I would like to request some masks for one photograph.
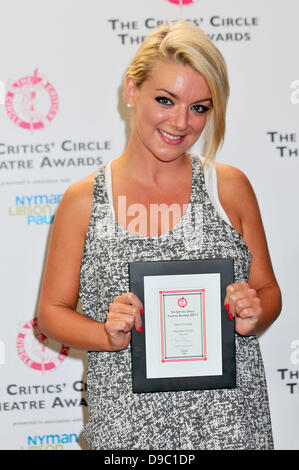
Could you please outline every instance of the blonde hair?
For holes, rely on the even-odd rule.
[[[142,44],[135,55],[124,78],[131,77],[136,87],[141,87],[144,82],[148,79],[154,66],[158,60],[166,60],[184,65],[189,65],[204,77],[210,89],[212,100],[212,108],[208,115],[204,134],[204,147],[203,151],[205,156],[209,161],[214,160],[218,147],[223,143],[225,132],[225,119],[229,88],[226,65],[223,56],[205,33],[198,27],[190,24],[184,21],[166,23],[162,25],[148,37]]]

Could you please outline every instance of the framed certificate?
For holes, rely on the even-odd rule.
[[[231,388],[236,387],[235,360],[234,320],[230,320],[224,306],[227,285],[233,283],[233,259],[203,259],[205,260],[139,262],[129,263],[130,290],[138,296],[144,306],[143,333],[132,330],[132,357],[133,393],[204,389]]]

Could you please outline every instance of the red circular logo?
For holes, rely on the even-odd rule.
[[[58,96],[55,89],[49,82],[46,77],[38,73],[36,68],[32,76],[25,76],[14,82],[8,83],[8,91],[6,95],[5,104],[6,110],[9,117],[15,124],[24,129],[32,131],[43,129],[48,126],[57,114],[58,106]]]
[[[57,353],[52,349],[49,348],[49,339],[41,331],[38,326],[37,318],[34,319],[25,323],[20,329],[17,338],[17,351],[22,361],[29,367],[38,371],[49,371],[57,368],[65,359],[70,348],[62,344],[59,351]]]
[[[182,308],[186,307],[187,303],[187,299],[184,297],[182,297],[178,299],[178,305]]]

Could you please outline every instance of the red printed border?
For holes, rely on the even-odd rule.
[[[160,304],[160,314],[161,336],[161,341],[162,363],[171,362],[175,362],[198,361],[203,361],[207,360],[207,356],[206,325],[206,319],[205,296],[205,289],[182,289],[178,290],[159,290]],[[192,293],[194,292],[201,292],[203,295],[203,341],[204,357],[200,358],[173,359],[165,359],[164,342],[164,329],[163,314],[162,295],[170,293],[178,294],[183,293]]]

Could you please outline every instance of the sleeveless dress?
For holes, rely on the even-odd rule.
[[[273,443],[270,414],[263,363],[257,338],[253,336],[243,337],[235,333],[237,388],[229,389],[144,393],[133,394],[132,389],[130,344],[126,349],[116,352],[106,352],[88,351],[87,385],[89,418],[82,435],[91,449],[112,450],[122,449],[163,450],[220,450],[273,449]],[[209,197],[205,183],[204,174],[199,157],[191,154],[192,172],[192,186],[189,204],[182,217],[172,230],[159,236],[137,236],[123,229],[115,219],[107,194],[105,183],[105,165],[100,167],[95,177],[92,214],[86,237],[81,265],[80,296],[84,315],[97,321],[105,322],[109,306],[115,297],[129,291],[128,263],[136,261],[183,260],[203,258],[234,258],[234,282],[248,281],[251,259],[249,250],[242,238],[234,228],[222,219],[215,209]]]

